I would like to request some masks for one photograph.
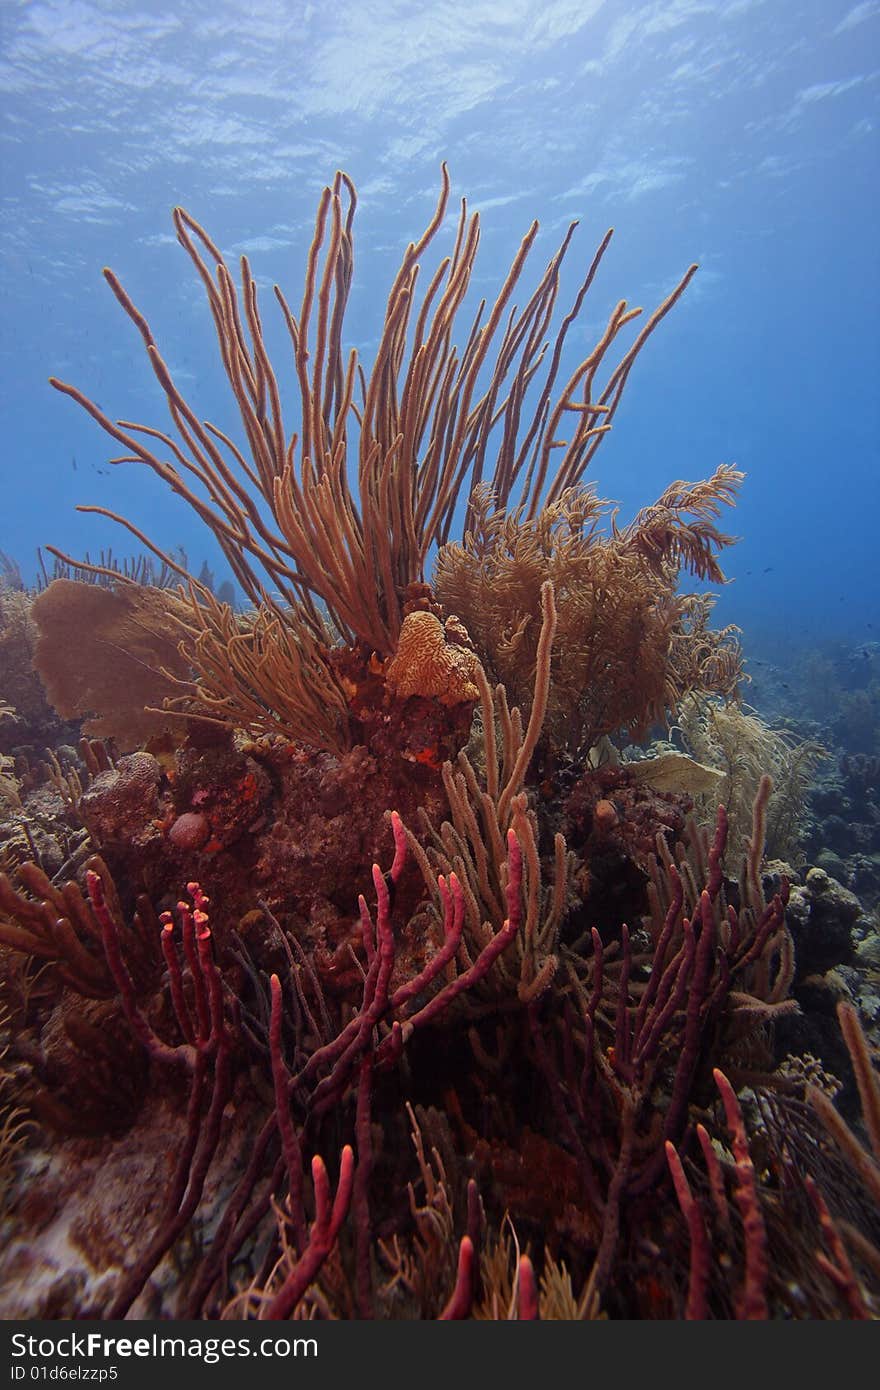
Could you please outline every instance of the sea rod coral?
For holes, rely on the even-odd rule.
[[[353,269],[354,187],[342,173],[321,196],[298,314],[276,286],[275,294],[290,338],[297,387],[293,427],[266,347],[257,284],[244,256],[239,289],[215,242],[180,207],[173,212],[177,235],[205,287],[229,386],[240,416],[245,446],[200,418],[176,385],[145,318],[110,269],[104,277],[142,338],[150,366],[163,390],[176,434],[111,418],[79,388],[52,378],[52,385],[78,402],[126,452],[112,462],[140,462],[155,472],[211,529],[255,612],[238,620],[170,552],[146,538],[132,522],[114,516],[188,585],[189,611],[183,616],[170,598],[168,623],[185,647],[194,682],[175,676],[166,707],[300,740],[306,727],[320,745],[338,748],[350,741],[344,713],[348,685],[333,649],[335,642],[358,643],[382,660],[392,657],[433,549],[448,544],[464,501],[465,534],[475,525],[488,490],[496,517],[511,514],[537,526],[550,508],[565,506],[570,531],[585,534],[581,584],[599,596],[609,581],[589,571],[609,566],[608,547],[587,546],[597,520],[586,507],[575,524],[569,499],[612,424],[636,358],[697,270],[693,265],[623,349],[618,340],[642,312],[619,300],[593,349],[564,376],[567,337],[599,268],[612,234],[605,235],[550,346],[547,339],[561,289],[561,270],[576,228],[572,225],[521,309],[513,301],[539,228],[532,223],[491,306],[481,302],[462,346],[452,337],[465,306],[480,241],[480,219],[462,203],[454,245],[421,290],[422,260],[446,217],[450,182],[444,165],[439,201],[424,234],[408,247],[393,283],[370,375],[342,342]],[[592,643],[596,671],[623,631],[652,621],[658,632],[648,644],[663,682],[669,648],[689,642],[669,581],[682,564],[714,579],[722,577],[712,553],[730,541],[704,520],[732,497],[741,475],[724,467],[695,489],[677,483],[625,533],[610,562],[619,576],[614,633],[602,624]],[[535,610],[540,579],[532,592],[530,651],[541,619]],[[49,664],[51,653],[44,646],[37,663]],[[112,515],[102,506],[82,509]]]

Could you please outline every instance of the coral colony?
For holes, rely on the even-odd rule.
[[[0,906],[4,1059],[0,1127],[6,1241],[0,1264],[5,1316],[248,1318],[868,1318],[880,1307],[880,1090],[856,1007],[842,998],[830,1023],[847,1064],[848,1108],[834,1101],[840,1084],[796,1046],[801,965],[792,935],[787,874],[764,860],[765,842],[803,791],[809,748],[792,774],[768,730],[736,705],[744,668],[735,630],[711,628],[711,596],[680,592],[684,576],[722,583],[720,511],[734,502],[742,474],[723,465],[704,483],[676,482],[625,526],[583,477],[614,419],[634,362],[697,268],[645,319],[621,300],[588,355],[566,378],[567,339],[610,242],[604,237],[567,311],[557,305],[572,227],[530,293],[519,290],[538,227],[530,227],[495,298],[461,319],[479,249],[479,219],[462,204],[452,251],[431,271],[422,263],[447,214],[447,169],[435,213],[395,274],[371,371],[343,346],[356,190],[342,173],[321,196],[298,310],[275,288],[290,358],[273,366],[264,343],[262,302],[246,257],[237,282],[208,233],[180,208],[175,231],[205,290],[241,431],[234,437],[202,419],[177,388],[147,321],[110,269],[104,278],[137,332],[168,405],[169,429],[110,419],[79,387],[52,379],[113,438],[123,459],[149,467],[210,527],[245,603],[224,602],[180,554],[116,515],[152,559],[77,561],[59,551],[39,595],[4,589],[0,643],[10,673],[3,714],[53,741],[49,764],[3,756],[4,800],[22,811],[3,843]],[[700,757],[632,745],[676,723]],[[718,757],[725,731],[744,759]]]

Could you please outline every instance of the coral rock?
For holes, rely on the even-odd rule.
[[[813,867],[808,871],[804,885],[793,888],[788,906],[786,919],[794,941],[798,978],[817,972],[821,972],[850,959],[853,947],[852,929],[862,913],[861,905],[855,896],[819,867]]]
[[[154,824],[159,811],[158,791],[161,774],[160,764],[147,752],[138,752],[119,759],[115,767],[98,775],[82,798],[80,806],[83,820],[98,845],[104,846],[133,843],[143,844],[159,835]]]

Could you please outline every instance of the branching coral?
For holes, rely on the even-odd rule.
[[[441,1153],[436,1146],[427,1152],[419,1121],[411,1106],[408,1106],[412,1140],[418,1164],[421,1192],[418,1200],[414,1183],[408,1186],[409,1203],[414,1229],[413,1239],[403,1242],[396,1235],[392,1240],[378,1243],[382,1262],[389,1275],[381,1288],[382,1297],[391,1308],[405,1300],[424,1317],[436,1312],[442,1291],[451,1288],[455,1277],[455,1203]]]
[[[824,1092],[803,1081],[777,1092],[771,1083],[756,1096],[760,1133],[751,1144],[742,1110],[728,1078],[716,1069],[714,1078],[722,1099],[734,1159],[720,1158],[703,1124],[696,1131],[706,1176],[690,1164],[691,1182],[673,1145],[667,1143],[667,1156],[679,1203],[687,1223],[690,1248],[686,1318],[704,1318],[729,1296],[729,1268],[734,1261],[740,1266],[742,1283],[733,1301],[736,1317],[764,1320],[792,1300],[799,1315],[865,1320],[878,1317],[880,1169],[880,1132],[877,1127],[880,1087],[857,1016],[851,1006],[842,1002],[836,1012],[856,1072],[873,1156],[861,1144]],[[735,1231],[726,1195],[729,1181],[741,1214],[740,1231]],[[797,1284],[785,1283],[786,1271],[794,1272]],[[800,1220],[790,1219],[799,1204]]]
[[[359,641],[385,658],[395,654],[410,586],[423,580],[431,548],[449,539],[462,489],[467,503],[466,526],[474,524],[474,490],[485,479],[499,508],[516,505],[533,524],[545,505],[554,506],[577,484],[611,424],[633,363],[653,330],[683,292],[696,267],[692,266],[609,371],[606,362],[623,328],[642,312],[619,301],[596,345],[559,390],[563,348],[611,238],[605,237],[548,354],[546,341],[560,289],[560,271],[575,228],[571,227],[522,310],[509,306],[539,227],[533,222],[488,313],[481,305],[463,348],[454,346],[453,334],[474,270],[481,226],[463,202],[454,246],[418,297],[422,258],[444,221],[450,190],[445,165],[439,202],[424,234],[408,247],[390,292],[375,362],[369,377],[343,348],[344,320],[353,267],[354,187],[343,173],[321,195],[298,315],[275,289],[291,342],[298,392],[297,422],[286,424],[280,383],[267,354],[255,280],[243,256],[240,291],[209,234],[179,207],[173,214],[177,233],[205,288],[216,329],[220,355],[240,416],[246,447],[197,417],[175,384],[146,320],[109,269],[104,278],[141,335],[153,371],[165,395],[176,435],[126,421],[114,422],[78,388],[52,378],[52,384],[79,403],[126,452],[113,462],[140,461],[185,499],[214,533],[238,582],[259,613],[250,624],[236,624],[176,557],[149,541],[134,524],[113,516],[190,588],[186,654],[203,698],[202,712],[289,732],[310,726],[314,742],[340,746],[338,686],[328,660],[325,619],[345,642]],[[712,548],[724,542],[705,519],[739,476],[730,471],[694,491],[672,490],[619,539],[621,549],[652,574],[684,562],[701,572],[713,573]],[[330,721],[311,718],[322,694],[331,693]],[[221,676],[223,645],[230,651],[229,672]],[[530,419],[523,415],[526,395],[536,403]],[[699,519],[686,526],[681,517],[690,509]],[[348,476],[356,455],[356,489]],[[113,515],[101,506],[82,509]]]
[[[713,843],[695,841],[693,866],[683,857],[677,868],[659,836],[657,845],[666,870],[654,881],[663,888],[654,898],[649,961],[640,966],[629,932],[624,927],[619,949],[609,957],[595,928],[590,956],[568,962],[573,996],[561,1018],[542,1027],[534,1016],[533,1037],[537,1064],[545,1075],[563,1136],[582,1163],[584,1182],[601,1212],[601,1236],[591,1279],[599,1293],[605,1288],[621,1237],[622,1201],[654,1186],[664,1161],[662,1144],[683,1133],[689,1106],[699,1088],[708,1056],[726,1051],[744,1035],[768,1022],[775,1012],[794,1007],[786,998],[792,971],[790,943],[784,923],[784,896],[765,903],[758,883],[752,879],[739,913],[726,903],[721,872],[727,822],[720,811]],[[598,1131],[604,1137],[598,1155],[592,1137]],[[611,1143],[610,1126],[618,1137]]]
[[[49,963],[60,979],[85,997],[105,998],[114,992],[114,982],[100,946],[102,932],[91,906],[74,880],[57,888],[38,865],[25,862],[16,869],[21,888],[15,889],[6,874],[0,874],[0,942],[18,952]],[[156,921],[149,900],[141,896],[132,928],[121,927],[131,970],[139,977],[149,976],[156,942],[150,939],[150,930]],[[92,855],[87,868],[107,883],[107,909],[119,923],[122,915],[110,874],[100,857]]]
[[[10,1014],[5,1004],[0,1003],[0,1218],[4,1211],[7,1193],[13,1176],[15,1161],[25,1142],[31,1123],[27,1112],[27,1108],[9,1099],[9,1094],[13,1089],[13,1079],[5,1064],[9,1050],[8,1033]]]
[[[15,807],[20,806],[20,799],[19,795],[20,783],[15,774],[13,759],[0,752],[0,805],[4,802]],[[15,719],[15,711],[7,702],[0,700],[0,723],[5,719]]]
[[[566,900],[567,849],[562,834],[555,836],[553,885],[549,893],[542,893],[537,821],[523,788],[529,764],[542,729],[549,695],[551,659],[557,620],[552,583],[546,581],[541,590],[542,620],[536,658],[536,675],[529,722],[524,732],[519,709],[508,709],[505,688],[499,685],[493,695],[481,666],[474,672],[480,690],[485,756],[485,789],[481,788],[474,768],[464,751],[459,754],[456,767],[447,762],[442,771],[452,817],[437,830],[423,814],[422,821],[430,842],[427,856],[412,833],[409,840],[429,889],[438,873],[457,875],[466,895],[464,961],[477,954],[505,918],[505,899],[510,890],[507,849],[510,835],[515,836],[524,856],[526,918],[523,933],[510,952],[500,957],[483,988],[492,993],[515,991],[524,1003],[546,991],[558,966],[555,947]]]
[[[173,710],[184,719],[204,719],[225,727],[246,728],[255,734],[277,734],[288,739],[337,750],[349,745],[348,705],[340,678],[329,661],[329,633],[322,643],[306,628],[289,625],[277,605],[265,605],[236,616],[229,604],[219,603],[209,592],[190,589],[188,611],[180,617],[181,651],[196,679],[178,676],[174,683],[177,693],[164,699],[163,711],[150,711],[159,719]]]
[[[240,296],[219,249],[201,227],[179,207],[174,214],[176,232],[206,289],[228,382],[239,410],[250,458],[216,427],[202,424],[176,387],[147,323],[111,270],[104,273],[112,291],[140,333],[181,442],[152,428],[113,421],[79,390],[53,378],[53,384],[78,401],[133,458],[147,465],[189,502],[215,533],[237,578],[255,605],[276,590],[289,607],[287,620],[320,636],[315,599],[323,600],[338,631],[361,638],[384,655],[394,650],[407,585],[422,578],[430,547],[448,536],[460,488],[469,476],[469,492],[483,477],[491,435],[501,434],[491,487],[505,505],[519,482],[523,501],[536,512],[547,480],[551,451],[559,453],[561,424],[567,417],[575,427],[556,467],[551,493],[577,483],[616,411],[631,365],[650,333],[683,291],[694,266],[649,320],[593,399],[595,379],[623,326],[640,312],[618,303],[601,338],[554,401],[553,392],[568,328],[579,310],[610,239],[606,236],[560,329],[533,418],[525,429],[519,424],[525,390],[535,389],[572,227],[522,312],[507,309],[539,227],[533,223],[483,324],[480,313],[463,350],[453,347],[452,332],[471,280],[479,241],[479,217],[461,209],[454,252],[442,261],[419,303],[416,293],[421,258],[444,221],[450,182],[444,165],[441,198],[423,235],[408,247],[391,289],[373,371],[365,379],[354,352],[345,357],[341,338],[353,267],[352,226],[356,203],[354,187],[343,173],[321,195],[298,316],[275,290],[289,332],[300,398],[297,434],[285,426],[280,386],[267,354],[255,281],[246,258],[242,257]],[[347,469],[350,417],[357,419],[358,495],[350,491]],[[496,358],[487,383],[481,376],[494,347]],[[154,440],[171,456],[171,463],[151,447]],[[163,554],[171,570],[181,566]]]
[[[726,807],[730,823],[731,857],[744,855],[751,826],[751,807],[762,776],[769,773],[773,781],[773,791],[767,808],[766,849],[770,858],[789,859],[797,854],[799,828],[803,817],[807,790],[814,769],[827,754],[815,740],[799,740],[790,734],[773,730],[755,712],[692,695],[679,708],[677,720],[689,749],[697,759],[724,772],[723,781],[709,794],[698,798],[699,811],[711,814],[719,799]]]
[[[151,1203],[151,1231],[98,1311],[123,1317],[220,1183],[223,1196],[210,1219],[211,1237],[177,1303],[178,1312],[216,1315],[218,1307],[252,1316],[596,1316],[600,1312],[656,1315],[656,1278],[644,1271],[644,1249],[652,1248],[651,1267],[668,1270],[668,1315],[685,1311],[685,1237],[660,1201],[671,1146],[688,1163],[687,1144],[695,1120],[724,1138],[712,1117],[711,1070],[722,1057],[730,1076],[744,1063],[754,1083],[761,1047],[754,1047],[787,1000],[792,967],[781,896],[765,903],[760,887],[761,840],[770,785],[764,784],[757,804],[738,911],[728,901],[722,861],[726,824],[721,814],[713,842],[695,828],[675,862],[660,838],[650,915],[641,929],[604,943],[595,930],[588,951],[567,947],[541,909],[540,876],[528,838],[534,833],[516,770],[531,744],[512,714],[499,725],[512,777],[497,763],[476,811],[490,827],[502,807],[514,823],[506,836],[506,862],[486,873],[490,892],[496,875],[507,917],[484,941],[466,935],[466,899],[481,893],[477,841],[463,821],[457,855],[474,888],[454,869],[436,880],[444,922],[416,970],[405,949],[413,931],[424,932],[425,912],[393,922],[403,901],[411,842],[398,816],[391,815],[394,857],[386,872],[374,866],[375,913],[359,901],[359,1007],[341,1006],[324,992],[311,962],[300,946],[288,938],[286,966],[265,978],[280,938],[269,937],[244,974],[208,925],[209,906],[194,883],[194,907],[181,904],[181,935],[165,913],[160,938],[166,976],[159,990],[137,991],[126,958],[119,913],[108,911],[102,878],[87,874],[90,911],[99,929],[105,962],[134,1038],[153,1069],[181,1094],[177,1161],[161,1203]],[[395,1212],[391,1176],[401,1170],[395,1104],[423,1092],[440,1070],[445,1115],[430,1122],[434,1153],[418,1149],[426,1199]],[[216,1171],[237,1122],[236,1077],[264,1075],[248,1111],[248,1153],[225,1184]],[[733,1309],[735,1293],[714,1275],[692,1287],[691,1308]],[[530,1248],[513,1262],[498,1243],[503,1210],[528,1233]],[[779,1276],[764,1277],[745,1242],[746,1304],[766,1283],[775,1300]],[[852,1248],[865,1224],[855,1213],[851,1238],[836,1215],[825,1171],[815,1170],[837,1232]],[[547,921],[562,969],[544,970],[537,951]],[[808,1307],[835,1306],[833,1274],[818,1280]],[[875,1127],[868,1053],[859,1055],[868,1126]],[[769,1228],[767,1258],[791,1259],[791,1247]],[[248,1256],[256,1232],[267,1241],[261,1273]],[[549,666],[552,594],[546,590],[544,670]],[[329,1161],[331,1134],[345,1141],[338,1165]],[[737,1268],[742,1253],[725,1197],[724,1219],[733,1231]],[[766,1180],[760,1172],[758,1201],[767,1213]],[[472,798],[471,777],[452,790]]]
[[[443,939],[417,976],[394,983],[395,947],[389,890],[398,881],[406,860],[406,837],[398,818],[392,817],[396,852],[387,880],[377,865],[373,874],[377,908],[375,921],[361,898],[360,923],[366,966],[360,1010],[350,1019],[333,1022],[313,970],[301,977],[291,962],[295,998],[311,1017],[307,990],[328,1031],[316,1023],[317,1043],[291,1074],[285,1059],[284,997],[277,975],[270,980],[270,1019],[265,1043],[274,1084],[274,1108],[253,1141],[249,1161],[232,1194],[191,1293],[194,1307],[199,1310],[249,1231],[269,1210],[269,1193],[287,1188],[296,1235],[290,1270],[270,1305],[271,1316],[287,1316],[326,1260],[348,1208],[353,1182],[358,1242],[369,1238],[369,1143],[372,1076],[395,1068],[414,1034],[444,1015],[450,1004],[478,984],[522,929],[521,857],[515,835],[509,836],[508,918],[467,969],[456,970],[455,960],[463,929],[464,897],[454,876],[437,884],[445,904]],[[180,903],[181,939],[179,947],[171,913],[163,914],[161,947],[165,962],[169,1009],[148,1008],[132,980],[117,912],[109,908],[103,878],[92,869],[87,875],[90,910],[100,931],[106,963],[133,1034],[154,1067],[174,1070],[187,1081],[185,1132],[155,1229],[116,1290],[107,1315],[124,1317],[159,1262],[179,1238],[199,1206],[221,1140],[242,1010],[224,987],[207,918],[207,900],[196,883],[188,885],[195,905]],[[321,1204],[328,1178],[316,1155],[311,1166],[319,1198],[317,1220],[307,1232],[301,1208],[304,1135],[321,1117],[337,1110],[353,1086],[358,1096],[356,1126],[358,1166],[355,1174],[351,1149],[332,1220]],[[276,1170],[268,1192],[260,1183],[267,1163]],[[281,1164],[271,1158],[273,1144],[280,1141]]]
[[[552,581],[559,620],[547,727],[557,740],[585,750],[603,734],[620,731],[636,736],[670,716],[690,689],[731,696],[741,673],[741,659],[732,628],[716,634],[707,629],[708,601],[676,594],[679,571],[684,567],[701,577],[722,578],[715,552],[731,542],[712,523],[722,504],[731,502],[742,475],[732,468],[719,468],[709,482],[693,485],[676,484],[627,528],[602,536],[600,527],[608,506],[589,489],[572,490],[530,519],[498,509],[488,489],[481,489],[473,501],[474,526],[462,543],[443,546],[437,560],[436,591],[445,608],[461,617],[484,661],[519,703],[525,699],[532,680],[540,622],[538,599],[542,582]]]

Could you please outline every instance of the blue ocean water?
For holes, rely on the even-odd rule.
[[[149,320],[167,363],[199,416],[235,428],[203,292],[172,231],[170,208],[182,203],[232,259],[246,252],[264,295],[264,316],[282,383],[294,381],[270,287],[277,281],[297,303],[319,190],[342,167],[358,185],[354,278],[346,340],[371,358],[395,267],[434,209],[441,161],[448,161],[454,193],[483,215],[475,292],[492,296],[533,217],[542,229],[523,281],[522,303],[573,218],[580,224],[567,264],[562,307],[567,307],[606,227],[616,234],[567,351],[573,368],[619,298],[653,309],[694,259],[701,271],[638,359],[614,425],[589,474],[628,518],[673,480],[706,478],[723,461],[747,472],[739,506],[722,523],[743,539],[726,560],[732,581],[719,596],[718,617],[772,643],[880,639],[877,572],[880,319],[877,108],[880,83],[880,4],[875,0],[445,0],[340,0],[334,6],[285,0],[152,0],[7,0],[0,11],[2,146],[0,376],[5,444],[0,546],[34,580],[37,546],[50,542],[74,554],[132,550],[125,532],[74,507],[94,503],[124,514],[167,549],[182,544],[196,569],[205,558],[224,577],[213,539],[143,466],[108,467],[114,445],[79,409],[47,386],[50,373],[77,384],[112,416],[166,427],[165,407],[136,333],[100,277],[111,265]],[[456,216],[450,214],[436,253],[451,249]]]

